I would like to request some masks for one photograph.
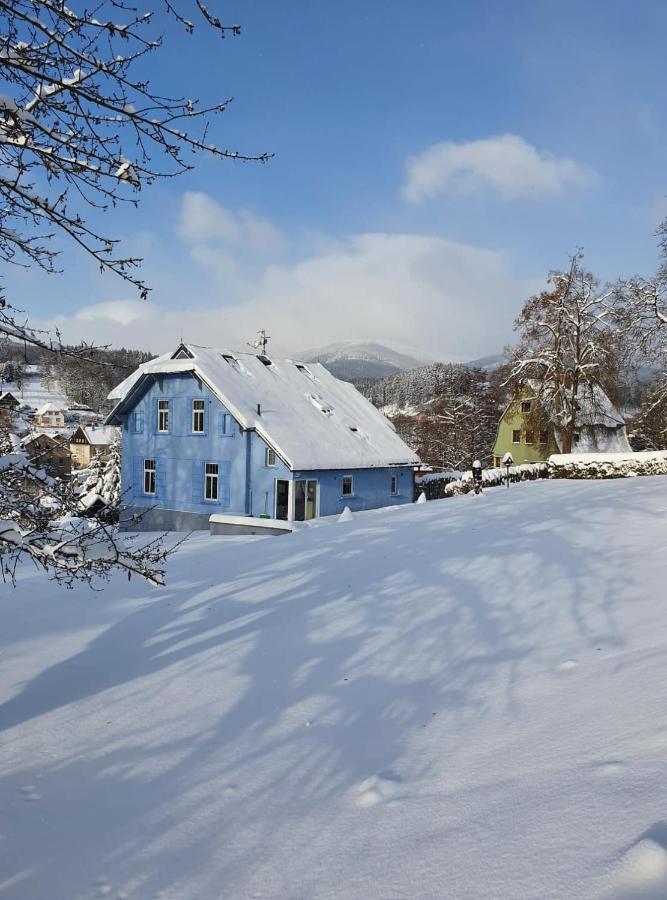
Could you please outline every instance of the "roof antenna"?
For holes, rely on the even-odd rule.
[[[266,330],[262,328],[260,331],[258,331],[259,338],[252,342],[247,342],[247,346],[251,347],[253,349],[259,349],[261,346],[261,355],[266,356],[267,345],[271,337],[266,334]]]

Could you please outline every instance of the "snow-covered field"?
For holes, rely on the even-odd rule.
[[[3,383],[2,389],[10,391],[21,403],[30,406],[34,409],[38,409],[47,402],[51,402],[60,407],[67,408],[68,404],[67,398],[60,390],[57,383],[49,384],[43,380],[39,367],[34,365],[28,365],[26,369],[26,374],[24,382],[21,388],[11,382]]]
[[[618,481],[526,483],[502,490],[356,516],[352,521],[262,540],[196,537],[171,561],[169,585],[161,590],[120,579],[104,592],[59,590],[29,573],[0,599],[0,898],[15,900],[287,898],[427,898],[527,900],[667,897],[667,478],[651,477]]]

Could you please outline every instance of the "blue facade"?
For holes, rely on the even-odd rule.
[[[125,522],[137,513],[143,516],[138,527],[174,530],[208,528],[208,518],[213,513],[275,517],[276,511],[276,481],[283,481],[281,496],[288,496],[287,518],[300,517],[297,497],[302,488],[294,482],[316,481],[316,500],[308,515],[334,515],[348,505],[354,511],[411,502],[413,498],[413,472],[411,467],[305,472],[292,472],[276,454],[267,454],[267,444],[256,431],[242,429],[229,411],[209,389],[191,374],[168,374],[150,379],[130,410],[122,415],[122,485]],[[216,490],[207,490],[207,465],[217,476]],[[343,494],[343,476],[352,476],[351,494]]]

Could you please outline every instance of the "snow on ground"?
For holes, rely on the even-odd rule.
[[[59,590],[31,573],[0,596],[0,898],[15,900],[287,898],[451,898],[656,900],[667,896],[667,621],[664,606],[667,560],[667,478],[651,477],[608,482],[537,481],[498,491],[382,511],[276,538],[193,538],[171,562],[169,585],[161,590],[119,578],[103,593]]]

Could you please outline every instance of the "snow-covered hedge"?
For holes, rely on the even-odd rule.
[[[667,475],[667,451],[646,451],[633,453],[608,453],[562,454],[552,455],[548,462],[550,477],[576,479],[600,479],[656,475]]]
[[[547,478],[550,473],[546,462],[528,463],[509,467],[509,479],[511,483]],[[460,479],[449,483],[445,489],[445,496],[453,496],[471,491],[474,486],[471,472],[465,472]],[[490,468],[483,471],[483,488],[494,487],[506,484],[507,476],[506,467],[500,468]]]

